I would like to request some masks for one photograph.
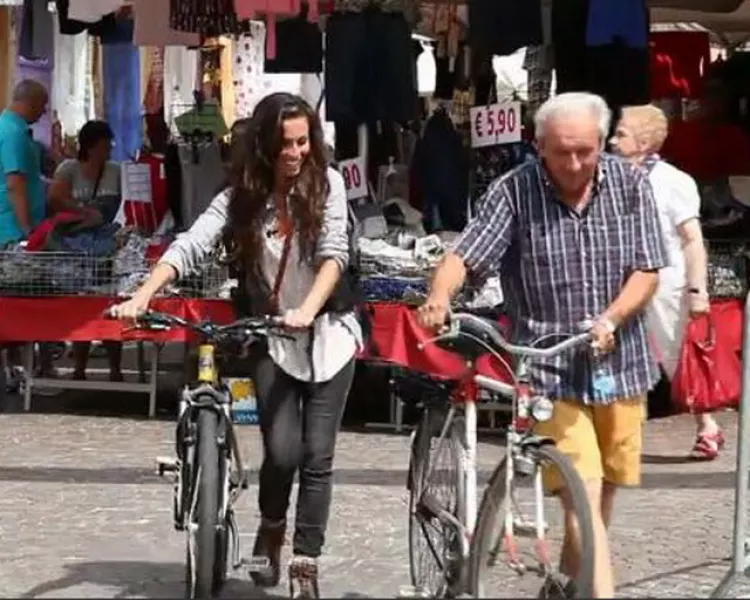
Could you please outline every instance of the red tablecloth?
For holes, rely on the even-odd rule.
[[[129,340],[145,339],[164,342],[182,342],[188,339],[188,333],[177,328],[167,332],[127,331],[120,322],[103,318],[104,310],[114,303],[114,299],[88,297],[65,297],[37,299],[0,297],[0,342],[50,341]],[[429,337],[416,323],[413,309],[399,304],[373,303],[368,306],[372,321],[372,351],[365,354],[363,358],[374,358],[442,377],[457,378],[466,372],[466,364],[461,358],[434,345],[419,349],[418,344]],[[209,300],[157,299],[151,306],[156,310],[170,312],[191,319],[210,319],[220,323],[230,322],[234,317],[232,306],[227,301]],[[739,352],[742,342],[743,302],[736,300],[712,301],[712,311],[718,340]],[[476,368],[480,373],[508,381],[507,371],[495,359],[481,358]]]
[[[74,297],[35,298],[16,298],[0,297],[0,342],[121,340],[186,341],[189,333],[179,328],[164,332],[128,331],[122,322],[105,318],[104,313],[117,300],[100,297],[78,296]],[[151,306],[154,310],[168,312],[189,319],[211,319],[223,324],[233,319],[233,310],[229,302],[208,300],[190,300],[174,298],[162,298],[154,301]]]

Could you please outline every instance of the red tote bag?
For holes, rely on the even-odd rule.
[[[691,319],[688,324],[676,373],[671,386],[672,398],[676,408],[679,412],[706,413],[738,406],[741,393],[742,366],[738,356],[728,343],[717,342],[715,329],[711,316],[698,319]]]

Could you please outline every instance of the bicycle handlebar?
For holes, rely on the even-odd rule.
[[[217,325],[210,321],[198,322],[190,321],[179,316],[167,313],[149,310],[137,318],[138,326],[143,329],[160,330],[167,330],[173,327],[180,327],[189,329],[208,339],[218,340],[223,337],[232,337],[232,334],[238,334],[238,337],[249,338],[253,336],[268,336],[272,334],[282,337],[290,337],[281,333],[284,329],[280,317],[270,316],[244,318],[225,325]]]
[[[592,336],[590,332],[581,333],[570,337],[550,347],[540,348],[513,344],[506,340],[496,328],[485,320],[470,313],[453,313],[448,316],[449,335],[461,335],[462,328],[481,332],[482,336],[488,337],[491,343],[512,355],[531,358],[549,358],[578,346],[592,341]]]

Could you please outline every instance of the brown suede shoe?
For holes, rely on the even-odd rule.
[[[250,575],[255,584],[260,587],[274,587],[278,585],[280,580],[280,570],[281,552],[285,537],[285,523],[275,525],[261,524],[257,532],[253,550],[253,562],[257,564],[259,559],[266,558],[269,564],[264,567],[251,570]]]

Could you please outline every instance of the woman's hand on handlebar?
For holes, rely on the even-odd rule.
[[[113,318],[135,322],[147,311],[151,297],[136,293],[133,297],[119,304],[113,306],[109,309],[109,313]]]
[[[281,316],[280,323],[283,327],[293,330],[296,329],[307,329],[311,327],[314,321],[315,315],[310,314],[302,308],[288,310]]]
[[[450,313],[450,299],[439,297],[431,294],[426,300],[424,304],[417,309],[417,315],[419,324],[426,329],[437,331],[445,327],[448,318]]]

